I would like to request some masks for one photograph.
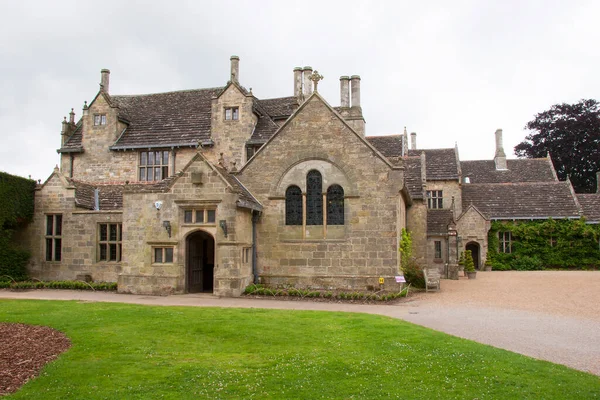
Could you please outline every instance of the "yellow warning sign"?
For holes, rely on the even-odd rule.
[[[384,284],[384,279],[385,278],[381,277],[379,279],[379,284]]]

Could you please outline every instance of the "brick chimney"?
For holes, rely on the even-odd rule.
[[[239,84],[239,57],[234,55],[233,54],[230,58],[231,69],[230,76],[230,81]]]
[[[352,75],[350,79],[351,79],[351,94],[352,98],[351,99],[352,103],[351,106],[354,107],[360,107],[360,76],[356,75]]]
[[[306,65],[303,69],[304,89],[304,93],[305,99],[306,99],[311,95],[313,90],[312,86],[312,82],[310,78],[310,74],[311,75],[313,71],[312,67]]]
[[[496,170],[507,170],[507,165],[506,156],[503,148],[502,129],[497,129],[495,133],[496,145],[496,151],[494,159]]]
[[[101,72],[101,76],[100,91],[104,92],[108,94],[109,92],[109,80],[110,70],[108,69],[102,69]]]
[[[411,148],[412,150],[416,150],[417,148],[417,134],[416,132],[412,132],[411,135]]]
[[[350,106],[350,77],[346,76],[341,76],[340,79],[340,96],[341,94],[340,106],[343,108],[349,108]]]
[[[294,73],[294,96],[298,99],[300,99],[302,94],[302,84],[303,80],[302,75],[302,68],[300,67],[295,67],[293,71]]]

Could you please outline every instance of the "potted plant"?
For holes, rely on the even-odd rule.
[[[484,268],[485,271],[492,271],[493,263],[491,255],[492,254],[488,251],[486,255],[486,258]]]
[[[458,264],[458,272],[463,272],[463,276],[465,276],[465,268],[464,270],[465,262],[465,253],[463,252],[461,252],[459,257]]]
[[[466,250],[464,256],[464,269],[466,274],[469,279],[476,279],[476,272],[473,259],[472,254],[470,250]]]

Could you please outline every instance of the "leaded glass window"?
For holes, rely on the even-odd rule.
[[[327,225],[344,225],[344,191],[342,187],[338,185],[331,185],[327,190]]]
[[[297,186],[290,186],[286,191],[286,221],[286,225],[302,225],[303,210],[302,201],[302,196],[301,189]]]
[[[315,170],[311,170],[307,175],[307,193],[306,202],[307,212],[306,221],[307,225],[323,225],[323,207],[322,184],[322,178],[321,173]]]

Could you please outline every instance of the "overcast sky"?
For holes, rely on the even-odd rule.
[[[534,115],[559,102],[575,102],[582,98],[600,98],[600,31],[598,24],[600,1],[372,1],[177,1],[161,2],[139,1],[0,1],[0,170],[45,181],[59,158],[61,120],[73,107],[79,120],[84,100],[91,101],[97,92],[101,68],[111,69],[110,94],[139,94],[225,85],[229,77],[229,57],[234,54],[240,56],[240,82],[260,99],[293,95],[293,67],[310,65],[325,76],[318,90],[333,107],[339,105],[339,76],[356,74],[361,76],[361,100],[368,135],[401,133],[405,125],[409,132],[417,131],[419,148],[453,147],[457,141],[461,159],[492,159],[494,154],[494,131],[503,127],[505,153],[513,159],[513,149],[528,133],[522,128]]]

